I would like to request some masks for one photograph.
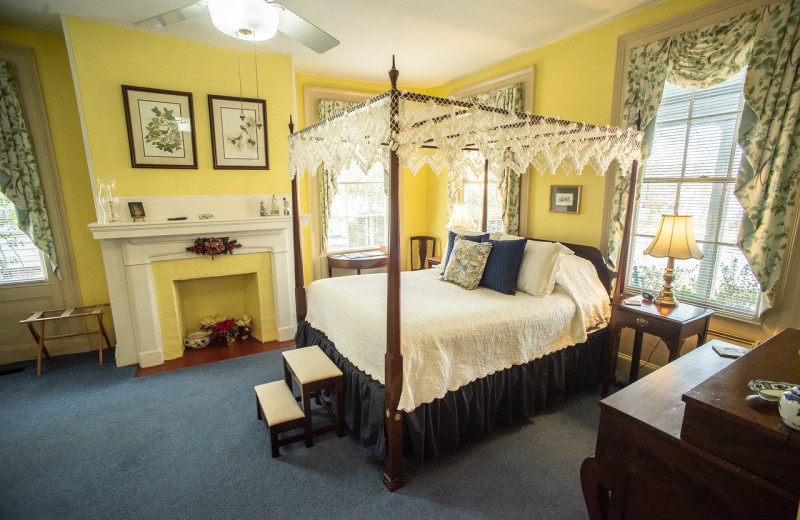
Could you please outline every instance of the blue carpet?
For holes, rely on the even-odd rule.
[[[597,392],[579,394],[526,424],[500,428],[485,440],[420,465],[406,462],[406,487],[390,494],[381,483],[383,465],[349,437],[337,438],[333,433],[315,438],[315,446],[307,450],[301,442],[281,448],[281,457],[271,459],[267,432],[256,418],[253,386],[282,378],[280,350],[134,379],[135,367],[115,368],[112,358],[101,367],[92,353],[56,357],[45,362],[45,373],[37,379],[34,364],[25,364],[25,370],[0,377],[0,518],[7,519],[301,519],[515,519],[587,519],[579,482],[579,463],[593,452],[599,414]]]

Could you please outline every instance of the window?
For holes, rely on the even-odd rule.
[[[331,206],[331,214],[328,225],[328,252],[355,250],[374,249],[385,244],[387,235],[386,220],[387,199],[384,189],[384,170],[381,164],[377,164],[365,175],[357,169],[348,169],[341,172],[337,177],[338,190]]]
[[[642,255],[658,228],[661,215],[675,213],[692,216],[695,236],[704,258],[700,260],[676,260],[673,287],[680,300],[715,309],[723,314],[752,319],[757,316],[760,289],[746,259],[736,245],[743,210],[733,192],[742,152],[736,142],[743,106],[743,87],[745,70],[722,83],[709,89],[692,91],[667,83],[657,115],[652,153],[643,171],[640,198],[635,211],[627,285],[632,288],[656,291],[660,288],[666,260]]]
[[[45,280],[45,275],[41,253],[33,244],[27,235],[20,231],[17,225],[16,213],[13,203],[4,195],[0,192],[0,284],[7,284]]]
[[[471,216],[479,228],[482,222],[483,199],[484,187],[484,180],[483,176],[476,178],[469,173],[465,173],[463,180],[463,201],[469,205]],[[487,198],[487,232],[504,232],[504,227],[502,217],[502,199],[498,187],[498,181],[490,175],[486,189],[488,193]]]

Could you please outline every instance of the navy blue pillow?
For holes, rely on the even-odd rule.
[[[514,295],[516,288],[519,272],[524,250],[528,240],[524,238],[519,240],[487,240],[493,245],[481,279],[478,284],[505,294]]]
[[[450,257],[452,251],[454,246],[454,242],[456,235],[458,234],[452,231],[449,231],[447,250],[447,255],[443,264],[442,265],[443,269],[440,275],[443,275]],[[460,235],[465,239],[478,243],[485,242],[489,240],[489,233],[484,233],[486,234],[472,236],[466,235]]]

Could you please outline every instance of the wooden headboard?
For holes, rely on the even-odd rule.
[[[617,273],[609,268],[601,252],[596,248],[591,246],[564,242],[560,243],[574,251],[577,256],[584,258],[590,261],[597,271],[598,277],[610,294],[613,281],[616,277]],[[530,240],[545,241],[540,239],[533,238],[529,238]]]

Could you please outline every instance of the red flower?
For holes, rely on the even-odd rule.
[[[231,336],[235,336],[237,331],[234,319],[227,319],[229,320],[222,321],[215,324],[212,329],[212,333],[215,338],[220,339],[224,338],[226,335]]]

